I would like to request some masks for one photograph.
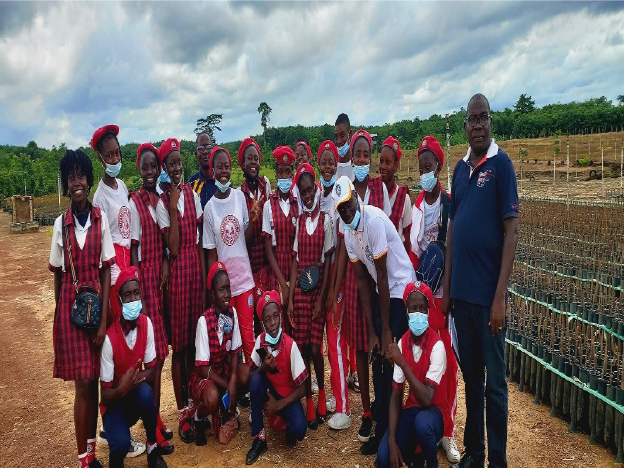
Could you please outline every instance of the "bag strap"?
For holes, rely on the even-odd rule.
[[[79,290],[78,283],[73,262],[70,239],[69,236],[69,228],[65,224],[65,214],[63,214],[62,222],[64,227],[65,233],[66,243],[65,243],[70,265],[73,281],[77,295]]]
[[[446,243],[446,236],[448,223],[448,219],[450,200],[449,196],[447,192],[443,190],[441,194],[441,205],[442,211],[441,220],[441,224],[439,228],[437,240]]]

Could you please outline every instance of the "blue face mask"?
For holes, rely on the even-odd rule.
[[[337,148],[339,156],[342,158],[346,155],[350,148],[349,142],[347,142],[342,146]]]
[[[225,184],[222,184],[220,181],[216,180],[215,183],[216,187],[218,188],[220,192],[224,193],[230,188],[231,184],[231,180],[227,180],[229,181]]]
[[[330,180],[331,181],[325,181],[325,179],[321,178],[321,183],[324,188],[332,187],[335,183],[337,178],[336,177],[336,173],[335,176],[334,174]]]
[[[427,192],[431,192],[435,186],[437,182],[437,178],[434,171],[431,171],[420,176],[420,183],[423,189]]]
[[[368,164],[366,165],[360,165],[362,166],[354,165],[353,167],[354,175],[359,182],[361,182],[369,175],[370,169],[370,165]]]
[[[121,169],[122,166],[121,159],[117,164],[113,165],[106,164],[106,166],[105,170],[106,174],[114,178],[118,175]]]
[[[129,321],[133,321],[137,319],[142,309],[142,300],[137,300],[131,302],[122,304],[122,314],[125,320]]]
[[[171,183],[171,179],[168,174],[163,167],[159,176],[159,181],[162,183]]]
[[[269,333],[266,333],[265,338],[265,339],[268,343],[272,345],[276,345],[278,342],[281,336],[282,330],[281,326],[280,326],[275,337],[271,337]]]
[[[361,214],[359,208],[355,214],[353,220],[348,224],[344,224],[351,230],[356,230],[358,226],[360,220]]]
[[[285,194],[289,192],[292,185],[292,178],[281,178],[277,180],[277,186],[280,192],[284,193]]]
[[[408,315],[408,324],[412,334],[416,336],[420,336],[424,333],[428,326],[428,315],[424,313],[418,312],[410,312]]]

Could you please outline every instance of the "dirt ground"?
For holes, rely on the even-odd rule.
[[[47,269],[52,228],[33,233],[9,234],[10,215],[0,212],[0,316],[4,333],[0,335],[0,398],[4,411],[0,413],[0,440],[4,444],[0,456],[0,466],[76,466],[76,450],[73,425],[73,385],[52,378],[53,352],[52,348],[53,296],[53,278]],[[511,467],[614,467],[614,455],[602,446],[589,446],[587,434],[568,434],[568,424],[557,418],[551,418],[547,406],[534,406],[531,394],[518,392],[515,384],[509,384],[509,413],[508,460]],[[324,425],[307,435],[294,452],[285,446],[282,435],[270,433],[268,441],[270,450],[257,462],[256,466],[293,467],[371,467],[375,458],[361,456],[356,436],[361,412],[358,396],[351,391],[350,398],[354,420],[351,429],[338,433]],[[247,409],[242,409],[242,431],[228,446],[220,446],[211,437],[206,447],[183,444],[176,435],[173,441],[176,447],[174,453],[166,458],[170,467],[237,467],[245,465],[244,457],[251,443]],[[172,429],[176,429],[176,414],[168,360],[165,365],[162,405],[162,418]],[[458,442],[461,447],[465,416],[462,388],[459,394],[457,425]],[[126,460],[127,467],[146,467],[145,456]],[[140,424],[133,428],[133,435],[142,442],[145,438]],[[97,456],[106,462],[108,458],[106,447],[98,445]],[[440,449],[438,462],[444,467],[450,466]],[[329,375],[326,369],[326,387],[329,391]]]

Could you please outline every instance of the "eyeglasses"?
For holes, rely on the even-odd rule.
[[[466,118],[466,122],[468,123],[470,127],[475,127],[475,125],[479,122],[480,126],[485,126],[488,122],[492,115],[488,114],[483,114],[479,116],[476,116],[473,115]]]
[[[212,150],[214,147],[214,145],[204,144],[206,145],[200,145],[196,147],[196,150],[199,151]]]

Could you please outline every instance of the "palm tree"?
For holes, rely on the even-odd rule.
[[[267,126],[270,119],[269,117],[272,111],[272,110],[266,102],[261,102],[258,108],[258,113],[261,114],[261,125],[263,128],[263,132],[264,146],[266,146],[266,138],[265,134]]]

